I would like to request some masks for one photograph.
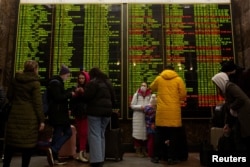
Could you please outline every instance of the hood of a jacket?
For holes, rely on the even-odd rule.
[[[26,83],[34,81],[39,81],[39,78],[37,74],[33,72],[18,72],[17,74],[16,72],[15,78],[17,82]]]
[[[88,73],[88,72],[83,71],[81,72],[85,77],[85,81],[87,84],[90,80],[90,77]]]
[[[166,80],[170,80],[174,78],[178,77],[178,75],[175,71],[171,70],[165,70],[159,75],[162,77]]]
[[[218,73],[212,77],[212,81],[220,88],[223,94],[225,94],[225,91],[227,82],[229,82],[229,78],[227,74],[223,72],[219,72],[221,73]]]
[[[56,76],[53,76],[50,78],[48,83],[51,81],[56,79],[57,80],[61,82],[62,83],[64,83],[63,79],[58,75],[54,75]]]

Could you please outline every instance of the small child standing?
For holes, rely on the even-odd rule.
[[[156,101],[157,99],[155,94],[152,94],[151,97],[149,104],[145,106],[144,110],[145,114],[146,127],[147,133],[147,152],[149,157],[151,157],[153,156],[154,144],[155,125],[155,119],[156,105]]]

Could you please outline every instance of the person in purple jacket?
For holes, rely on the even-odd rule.
[[[151,97],[149,104],[144,107],[145,117],[146,124],[147,138],[147,152],[148,156],[152,158],[153,154],[154,146],[154,142],[155,126],[155,119],[156,105],[156,101],[157,99],[155,94],[152,94]]]

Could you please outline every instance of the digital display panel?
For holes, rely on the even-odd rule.
[[[180,76],[182,77],[186,84],[188,95],[186,102],[183,106],[183,116],[186,117],[208,117],[211,113],[211,109],[218,101],[215,88],[211,81],[212,76],[218,72],[220,68],[220,62],[224,60],[234,59],[231,13],[229,4],[128,4],[128,22],[129,20],[128,39],[129,79],[129,100],[131,100],[133,94],[140,86],[141,82],[146,81],[149,85],[155,78],[163,70],[166,65],[173,65]]]
[[[218,99],[215,88],[211,81],[211,77],[220,70],[220,61],[234,59],[232,25],[230,4],[177,4],[140,4],[132,3],[124,4],[120,3],[116,4],[87,4],[20,4],[18,19],[18,23],[15,64],[15,71],[23,70],[23,62],[29,59],[37,60],[40,66],[39,73],[41,77],[41,83],[44,86],[46,80],[52,76],[58,74],[61,64],[67,65],[72,72],[72,77],[65,84],[66,88],[69,89],[76,85],[76,78],[80,68],[88,71],[93,67],[98,67],[106,73],[110,78],[115,88],[118,104],[117,108],[121,109],[121,116],[125,116],[130,119],[131,115],[128,109],[132,96],[139,87],[142,81],[146,81],[149,85],[167,64],[172,64],[177,72],[182,77],[186,84],[188,95],[186,102],[183,106],[183,117],[209,117],[211,113],[211,109],[218,101]]]
[[[121,108],[121,69],[121,48],[121,4],[85,4],[55,4],[42,5],[30,4],[21,4],[19,11],[16,52],[15,71],[22,70],[24,62],[29,59],[37,60],[39,63],[39,73],[41,77],[41,82],[44,87],[46,81],[52,76],[58,74],[62,64],[66,65],[70,68],[72,76],[69,80],[65,82],[65,88],[70,89],[76,85],[76,78],[81,68],[88,71],[93,67],[98,67],[109,76],[115,89],[118,103],[118,108]]]

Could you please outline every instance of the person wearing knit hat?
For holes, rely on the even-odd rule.
[[[234,83],[239,84],[240,78],[243,72],[244,68],[241,67],[237,65],[232,61],[234,60],[230,60],[228,61],[224,61],[220,63],[222,67],[221,68],[220,72],[223,72],[227,74],[229,78],[229,82],[230,81]]]
[[[149,104],[155,107],[156,107],[156,105],[157,99],[156,94],[152,94],[150,100]]]
[[[57,165],[61,165],[67,163],[59,159],[59,151],[63,145],[72,135],[71,126],[70,127],[69,108],[69,99],[70,99],[77,94],[73,91],[69,91],[65,90],[64,83],[70,76],[70,71],[68,67],[64,65],[62,65],[60,70],[59,75],[53,76],[50,80],[47,87],[48,97],[49,102],[48,111],[48,119],[49,123],[53,128],[52,143],[50,147],[48,148],[47,153],[47,159],[50,166],[57,164]]]
[[[220,71],[222,72],[229,73],[230,74],[235,73],[235,72],[238,67],[232,60],[228,61],[225,61],[221,63],[222,66]]]
[[[59,75],[63,80],[63,81],[67,80],[70,76],[70,71],[68,67],[66,65],[62,64],[61,67],[59,74]]]
[[[69,68],[65,65],[63,64],[61,67],[59,75],[62,75],[70,73],[70,72]]]

